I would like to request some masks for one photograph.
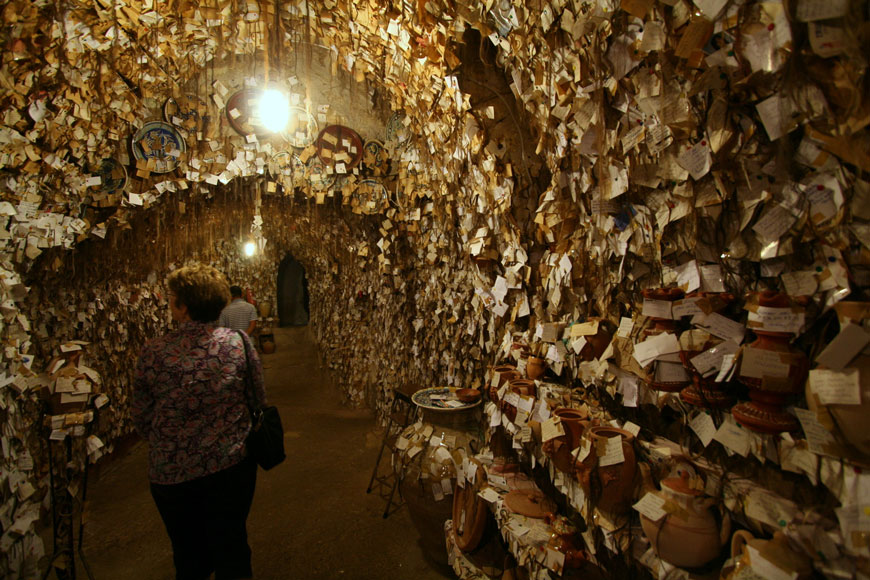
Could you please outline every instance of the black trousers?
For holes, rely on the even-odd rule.
[[[250,456],[238,464],[222,471],[189,481],[171,485],[151,484],[151,492],[171,540],[177,580],[205,580],[214,572],[216,580],[228,580],[252,577],[251,551],[247,541],[246,520],[251,506],[256,482],[257,464]]]

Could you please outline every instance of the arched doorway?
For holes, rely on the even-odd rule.
[[[309,308],[307,282],[304,267],[289,252],[280,263],[278,273],[278,280],[277,301],[279,321],[279,326],[303,326],[308,324],[309,318]]]

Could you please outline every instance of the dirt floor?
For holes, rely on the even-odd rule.
[[[248,529],[256,579],[376,579],[439,580],[452,577],[449,571],[425,560],[405,506],[384,520],[385,501],[374,492],[365,494],[382,436],[370,410],[353,410],[341,405],[339,389],[321,367],[307,327],[275,328],[276,352],[262,357],[269,400],[278,406],[284,423],[288,460],[268,473],[260,470]],[[147,480],[147,447],[139,442],[126,455],[111,460],[89,483],[83,552],[95,580],[164,580],[174,578],[170,545],[149,492]],[[80,567],[79,578],[88,577]]]

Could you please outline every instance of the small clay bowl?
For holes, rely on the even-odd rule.
[[[478,401],[481,397],[481,393],[477,389],[469,388],[461,388],[456,391],[456,395],[459,400],[466,403],[474,403]]]

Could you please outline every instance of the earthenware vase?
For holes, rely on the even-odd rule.
[[[737,404],[732,410],[733,417],[742,425],[758,432],[774,434],[787,431],[796,431],[799,426],[797,419],[784,410],[790,398],[803,389],[809,371],[809,361],[805,354],[789,344],[794,334],[787,332],[774,332],[755,327],[756,340],[742,348],[741,361],[736,373],[741,383],[750,388],[750,401]],[[748,375],[747,367],[743,363],[751,350],[777,353],[776,361],[789,367],[778,376],[759,378]],[[760,306],[771,308],[786,308],[792,305],[787,295],[770,291],[764,291],[759,294],[758,302]]]
[[[547,366],[546,360],[542,358],[530,355],[528,358],[526,368],[526,374],[529,379],[536,380],[543,376],[546,370]]]
[[[599,456],[594,475],[600,490],[596,505],[598,509],[609,514],[618,515],[626,513],[631,507],[637,472],[637,464],[633,446],[634,436],[628,431],[614,427],[601,425],[589,428],[590,436],[593,446],[592,456],[599,449],[603,448],[606,440],[617,436],[621,438],[624,461],[612,465],[602,466]]]
[[[444,522],[452,517],[452,498],[446,493],[456,489],[457,481],[456,465],[461,464],[463,458],[460,449],[468,456],[473,456],[479,448],[478,423],[476,416],[476,407],[455,410],[445,409],[436,410],[423,408],[422,429],[432,428],[432,433],[424,442],[424,449],[410,458],[408,449],[401,452],[398,463],[404,467],[400,487],[400,492],[407,505],[411,519],[421,538],[421,545],[429,559],[447,565],[447,555],[444,531]],[[401,435],[408,440],[412,439],[419,428],[411,424]]]
[[[656,522],[641,514],[641,527],[659,558],[680,568],[696,568],[706,565],[718,556],[730,535],[730,519],[726,512],[720,517],[714,511],[714,500],[689,486],[685,472],[682,477],[673,477],[662,480],[660,491],[655,493],[665,500],[678,506],[679,511],[667,514]]]

